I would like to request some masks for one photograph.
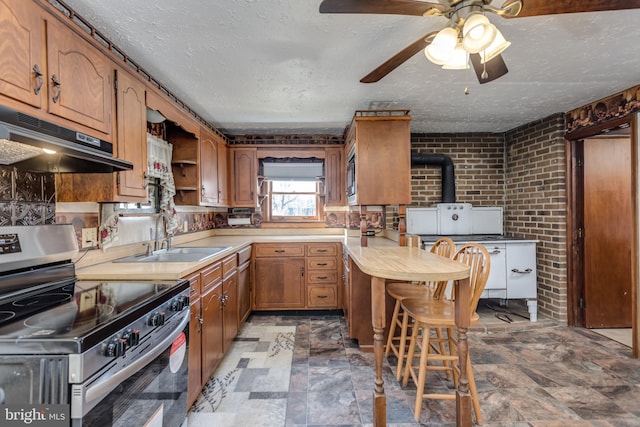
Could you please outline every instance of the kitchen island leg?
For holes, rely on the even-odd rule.
[[[374,351],[376,366],[376,378],[374,383],[373,406],[374,427],[386,427],[386,396],[384,390],[384,381],[382,377],[384,350],[384,346],[385,308],[385,279],[372,276],[371,281],[372,315],[372,323],[374,334]]]

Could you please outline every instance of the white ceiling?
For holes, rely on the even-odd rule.
[[[440,30],[447,21],[442,17],[410,17],[389,15],[319,14],[320,0],[153,0],[64,0],[75,10],[207,121],[228,134],[265,133],[290,134],[294,133],[341,134],[352,118],[355,110],[377,108],[410,109],[412,117],[412,132],[502,132],[557,112],[564,112],[640,83],[640,9],[508,19],[493,15],[488,16],[513,45],[502,54],[510,73],[494,81],[480,86],[473,71],[443,71],[419,53],[376,84],[359,83],[362,77],[409,44],[430,32]]]

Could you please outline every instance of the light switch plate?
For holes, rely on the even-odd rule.
[[[81,247],[83,248],[87,248],[92,247],[97,245],[97,232],[96,228],[83,228],[82,231],[82,238]]]

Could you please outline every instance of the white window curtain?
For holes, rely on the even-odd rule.
[[[173,234],[178,225],[174,201],[174,197],[176,193],[174,181],[171,166],[172,153],[173,145],[149,133],[147,133],[148,176],[152,178],[158,178],[160,182],[161,193],[160,196],[160,212],[166,214],[169,220],[166,226],[167,233]]]

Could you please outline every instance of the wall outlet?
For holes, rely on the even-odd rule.
[[[82,240],[81,244],[82,248],[86,248],[90,247],[97,246],[97,229],[95,228],[83,228],[82,231]]]

